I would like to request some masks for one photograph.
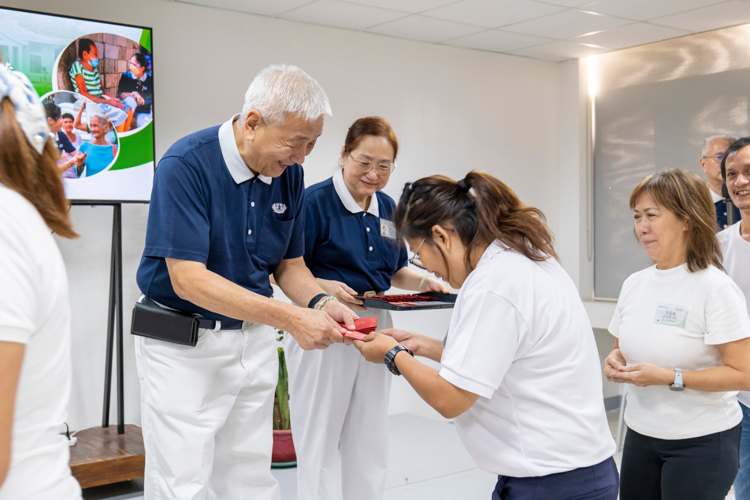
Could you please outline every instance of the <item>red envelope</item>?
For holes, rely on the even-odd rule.
[[[348,331],[342,335],[355,340],[362,340],[364,336],[373,332],[377,329],[377,317],[372,317],[368,318],[358,319],[354,320],[355,331]],[[343,328],[346,328],[343,322],[338,324]]]

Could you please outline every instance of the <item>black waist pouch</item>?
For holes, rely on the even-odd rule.
[[[149,299],[145,297],[142,302],[137,302],[133,310],[131,328],[131,334],[183,345],[193,346],[197,344],[200,319],[199,315],[166,309],[159,306]]]

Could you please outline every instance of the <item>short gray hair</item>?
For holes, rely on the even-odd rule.
[[[322,86],[313,78],[296,66],[290,65],[272,65],[259,72],[246,91],[241,117],[243,123],[251,110],[257,110],[261,115],[266,125],[270,127],[283,125],[287,114],[294,114],[308,121],[316,120],[325,114],[332,115],[329,100]]]
[[[108,119],[106,115],[96,112],[98,113],[92,113],[89,117],[89,124],[93,118],[98,118],[100,121],[103,127],[107,127],[108,125]]]
[[[730,136],[724,135],[714,135],[705,139],[701,150],[701,157],[705,157],[711,142],[715,140],[719,140],[719,139],[727,141],[730,145],[736,141],[737,137]]]

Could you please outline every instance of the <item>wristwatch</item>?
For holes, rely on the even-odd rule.
[[[395,363],[395,356],[401,351],[405,351],[414,356],[412,351],[402,345],[397,345],[390,350],[386,355],[384,360],[385,364],[391,372],[395,375],[400,376],[401,374],[397,367]]]
[[[682,391],[686,388],[684,388],[682,371],[680,368],[675,368],[675,378],[673,383],[669,385],[670,390],[675,391]]]

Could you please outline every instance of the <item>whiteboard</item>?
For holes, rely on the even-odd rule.
[[[595,56],[593,67],[596,90],[594,109],[595,136],[594,157],[594,285],[596,298],[617,298],[623,282],[629,275],[650,265],[650,260],[634,236],[632,212],[629,207],[629,197],[636,185],[649,174],[671,167],[679,167],[693,171],[704,177],[699,162],[704,138],[714,135],[746,136],[748,131],[748,99],[750,95],[750,25],[743,25]]]

